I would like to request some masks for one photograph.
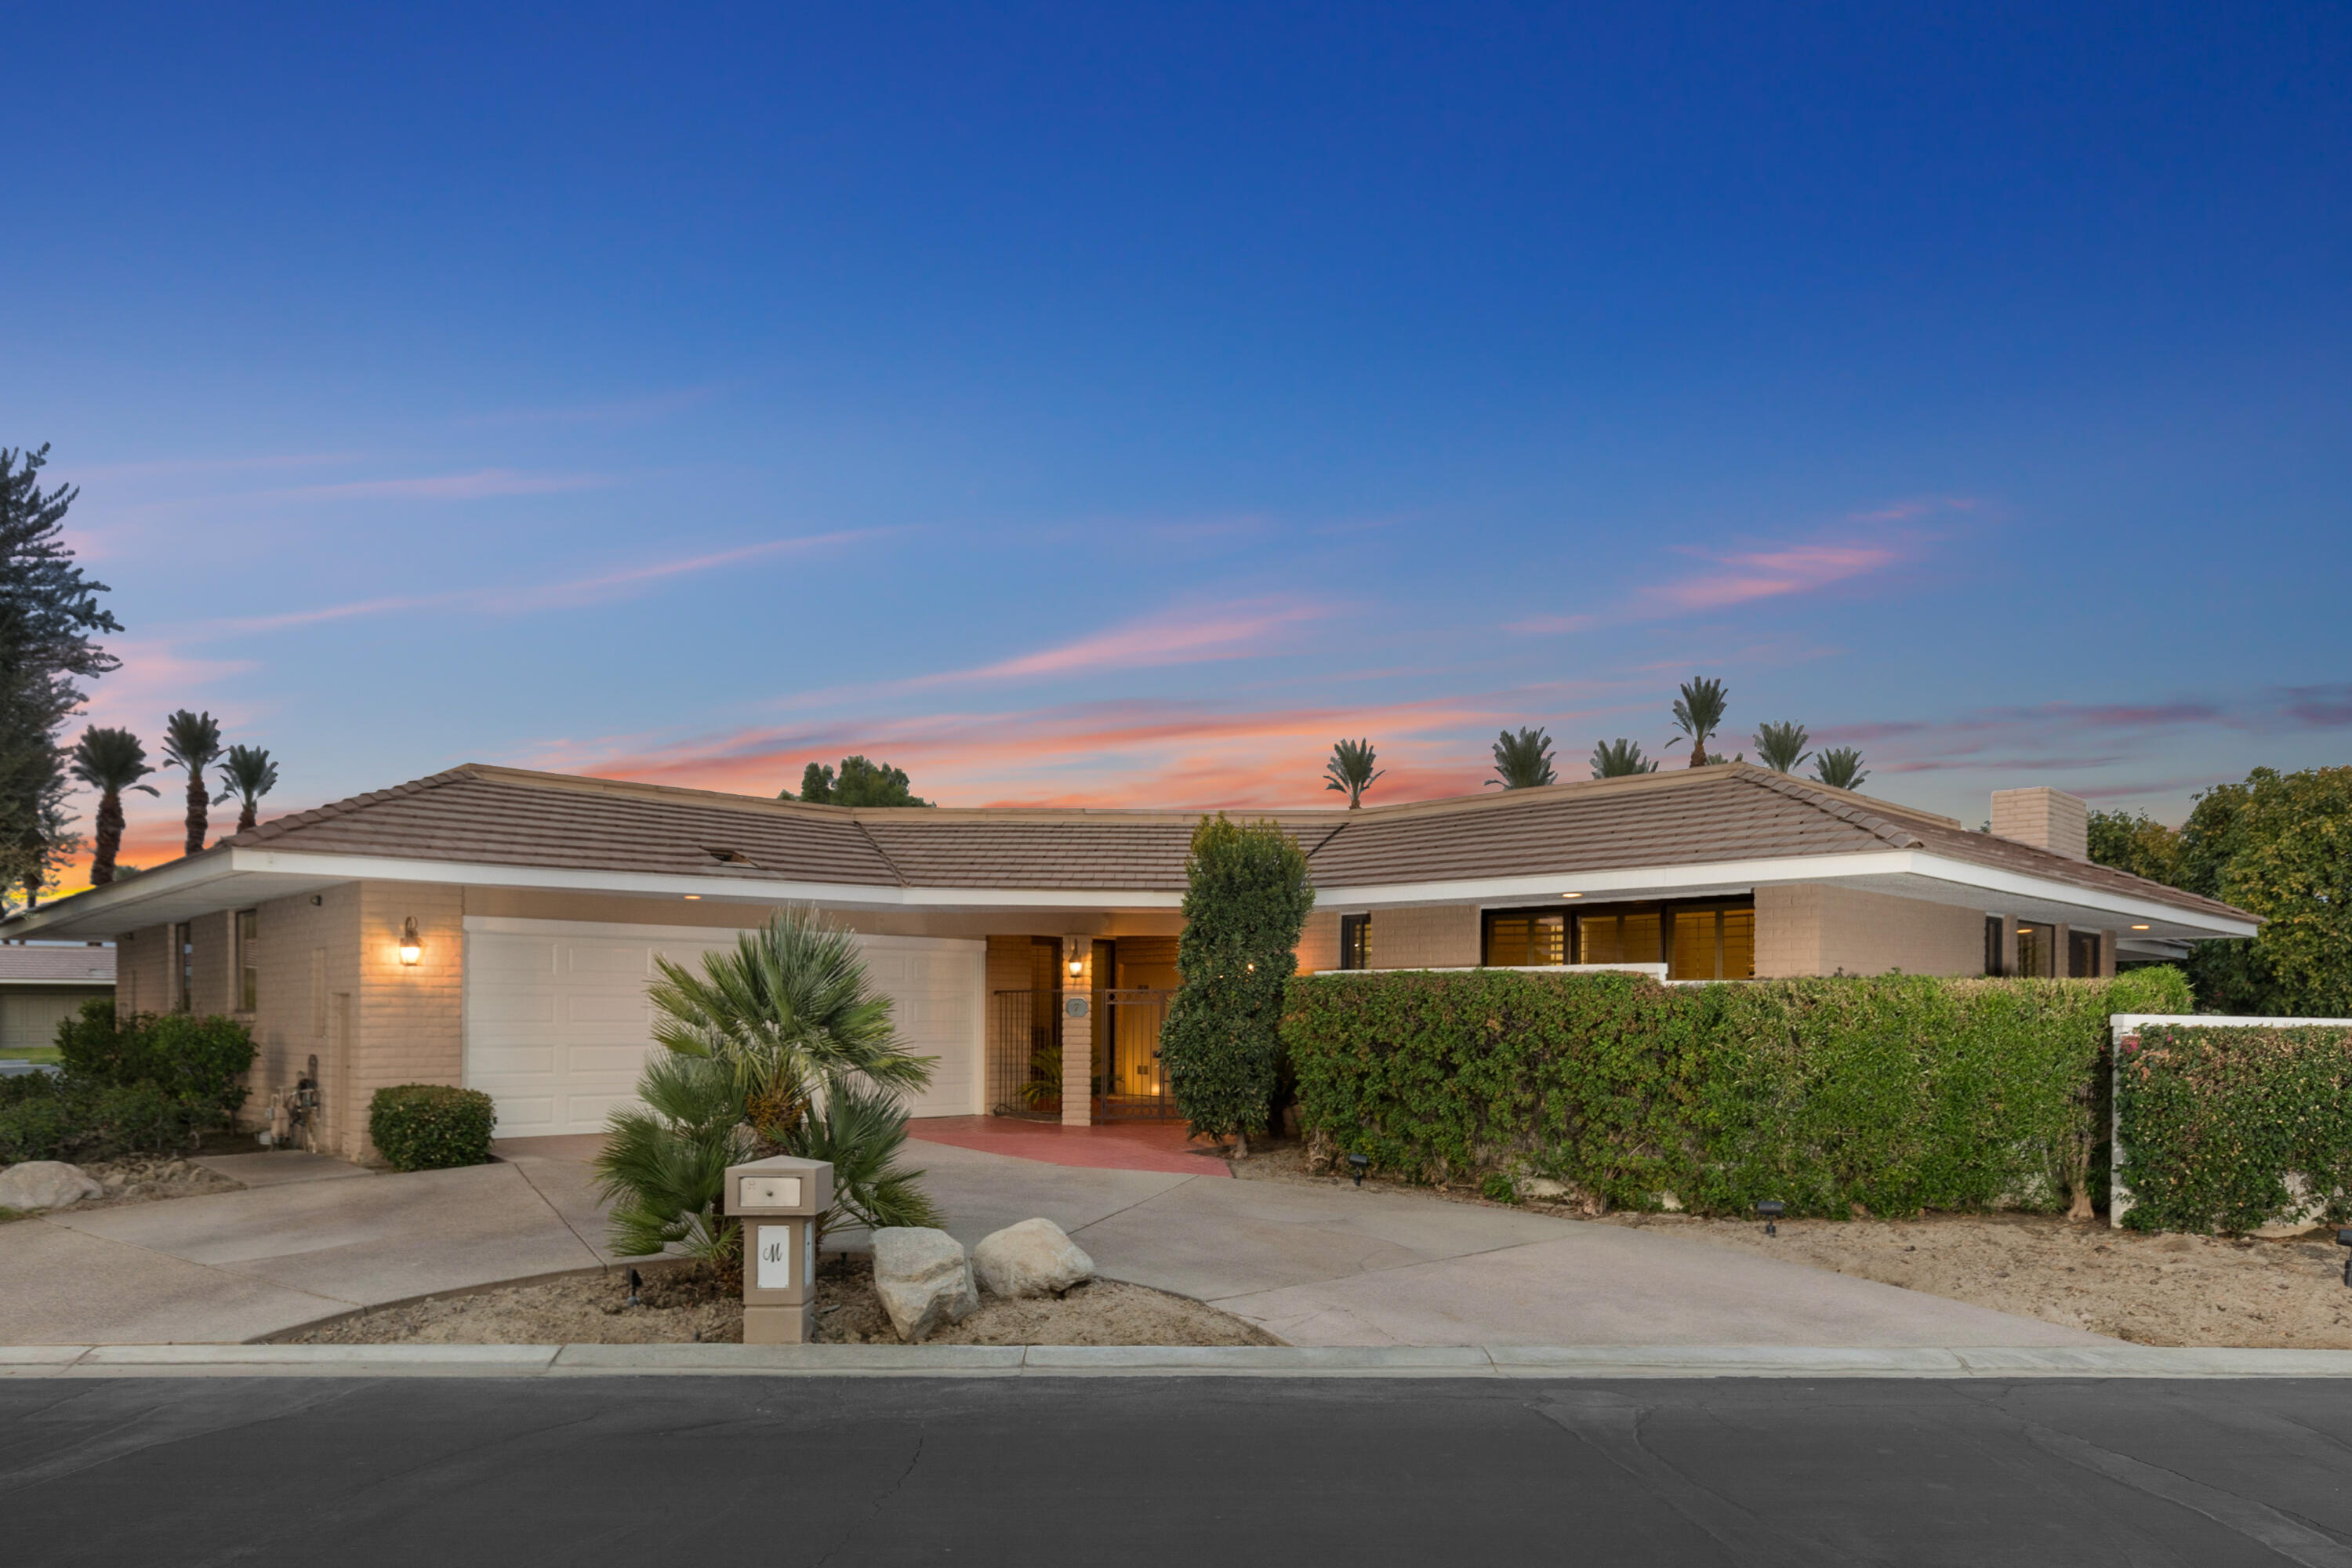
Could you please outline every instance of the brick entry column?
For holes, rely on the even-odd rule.
[[[1059,1036],[1062,1045],[1062,1121],[1064,1125],[1087,1126],[1091,1124],[1092,1045],[1095,1026],[1092,1016],[1094,978],[1091,965],[1092,938],[1085,934],[1062,938]],[[1084,999],[1087,1016],[1071,1016],[1072,1003]],[[1075,962],[1078,971],[1073,975],[1070,965]]]

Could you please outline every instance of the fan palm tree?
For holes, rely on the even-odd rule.
[[[1361,795],[1384,771],[1375,769],[1376,750],[1368,739],[1351,742],[1343,740],[1334,742],[1330,760],[1327,763],[1327,790],[1343,793],[1349,796],[1349,809],[1360,808]]]
[[[1687,739],[1691,744],[1689,767],[1706,766],[1710,760],[1706,751],[1706,743],[1719,729],[1727,706],[1727,692],[1722,682],[1712,678],[1696,678],[1683,683],[1673,707],[1674,721],[1684,732],[1668,742],[1669,747]]]
[[[740,1226],[719,1212],[726,1166],[774,1152],[828,1161],[835,1165],[835,1203],[817,1226],[935,1226],[938,1212],[915,1184],[923,1173],[898,1168],[908,1121],[901,1097],[929,1085],[933,1058],[913,1055],[896,1036],[887,998],[872,992],[855,939],[803,908],[793,908],[740,939],[736,948],[706,955],[699,974],[665,959],[648,995],[655,1011],[654,1037],[668,1050],[649,1063],[640,1085],[641,1104],[615,1111],[595,1172],[610,1202],[614,1250],[637,1257],[672,1247],[717,1268],[740,1258]]]
[[[236,831],[242,832],[256,826],[258,799],[274,788],[278,777],[278,769],[266,749],[239,744],[229,748],[221,773],[223,793],[214,797],[214,804],[222,804],[232,798],[240,798],[242,803]]]
[[[184,854],[192,856],[204,850],[208,825],[208,795],[204,773],[221,755],[221,733],[219,722],[207,712],[200,714],[183,709],[169,716],[163,749],[166,767],[181,767],[187,774],[186,840]]]
[[[1862,765],[1863,756],[1856,748],[1833,748],[1822,751],[1816,758],[1814,779],[1829,787],[1857,792],[1868,773]]]
[[[1638,742],[1629,739],[1621,738],[1596,744],[1591,760],[1591,775],[1595,780],[1656,772],[1658,765],[1655,761],[1645,760]]]
[[[1507,731],[1500,731],[1493,749],[1495,777],[1486,783],[1511,789],[1547,785],[1556,782],[1549,739],[1542,728],[1521,728],[1516,734]]]
[[[1767,722],[1760,725],[1754,737],[1760,759],[1769,768],[1785,774],[1792,773],[1811,753],[1806,750],[1810,737],[1806,728],[1798,722]]]
[[[125,790],[136,789],[155,796],[159,791],[139,781],[155,771],[147,762],[142,743],[127,729],[91,727],[85,731],[69,755],[69,768],[76,778],[100,792],[90,879],[92,886],[105,886],[115,880],[119,851],[125,824],[121,797]]]

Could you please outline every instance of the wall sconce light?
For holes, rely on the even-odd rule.
[[[1067,963],[1067,969],[1069,975],[1073,978],[1078,978],[1084,972],[1084,961],[1077,958],[1071,958]]]
[[[401,963],[406,966],[415,966],[421,960],[422,943],[415,916],[409,916],[405,921],[400,940],[398,952]]]

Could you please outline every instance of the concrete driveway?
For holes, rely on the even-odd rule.
[[[1108,1276],[1204,1300],[1299,1345],[1790,1345],[1885,1348],[2112,1344],[2100,1336],[1914,1291],[1665,1235],[1375,1190],[1050,1165],[923,1142],[914,1152],[956,1235],[969,1245],[996,1227],[1041,1214],[1066,1228]]]
[[[1042,1214],[1070,1231],[1107,1275],[1210,1301],[1299,1345],[1790,1345],[1885,1348],[2107,1344],[2077,1331],[1684,1238],[1391,1192],[1050,1163],[919,1141],[909,1151],[966,1245],[1003,1226]],[[505,1163],[395,1176],[289,1155],[240,1156],[217,1163],[251,1190],[34,1219],[0,1226],[0,1343],[240,1342],[358,1308],[611,1264],[587,1171],[595,1139],[547,1139],[500,1146]]]
[[[201,1162],[248,1184],[248,1190],[89,1211],[67,1210],[0,1226],[0,1343],[243,1342],[362,1308],[508,1280],[589,1269],[612,1261],[596,1247],[604,1228],[583,1161],[531,1157],[466,1169],[378,1175],[338,1161],[290,1153],[231,1156]]]

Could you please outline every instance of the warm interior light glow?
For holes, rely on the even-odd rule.
[[[415,965],[421,961],[422,944],[414,916],[406,918],[399,944],[400,962],[404,965]]]

